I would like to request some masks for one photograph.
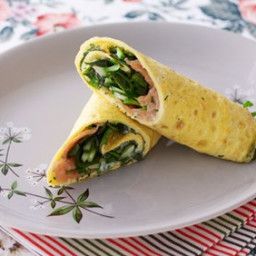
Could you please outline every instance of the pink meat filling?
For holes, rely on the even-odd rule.
[[[73,138],[72,142],[67,145],[63,152],[63,156],[57,161],[55,163],[53,167],[55,175],[56,180],[61,183],[65,183],[69,180],[78,179],[81,175],[76,171],[75,162],[74,158],[68,158],[68,153],[75,145],[77,143],[82,139],[86,137],[90,136],[97,132],[98,128],[98,125],[96,128],[88,129],[82,132],[74,138]]]
[[[148,73],[146,69],[142,67],[142,66],[138,60],[126,60],[127,64],[133,69],[141,74],[149,85],[149,90],[147,95],[138,97],[138,102],[142,105],[140,106],[144,106],[147,108],[134,108],[131,106],[124,105],[125,110],[132,116],[136,117],[136,118],[145,120],[146,121],[151,121],[154,119],[159,108],[159,100],[157,92],[154,86],[153,82]]]

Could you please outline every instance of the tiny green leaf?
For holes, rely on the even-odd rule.
[[[51,203],[51,207],[54,209],[56,205],[56,204],[55,200],[52,200]]]
[[[113,133],[114,132],[112,128],[111,127],[107,129],[103,135],[100,143],[100,147],[102,147],[105,143],[106,145],[109,139]]]
[[[12,141],[16,143],[21,143],[22,141],[16,138],[12,138]]]
[[[246,108],[254,106],[252,105],[254,104],[250,101],[247,101],[243,103],[243,107]]]
[[[64,192],[64,187],[62,187],[58,190],[57,194],[60,195]]]
[[[93,62],[87,63],[86,64],[93,66],[105,67],[109,67],[113,65],[113,62],[109,59],[100,59]]]
[[[80,194],[77,199],[78,203],[83,202],[88,198],[89,194],[89,190],[87,188],[87,190]]]
[[[21,196],[25,196],[27,195],[23,192],[18,190],[14,190],[14,193]]]
[[[108,72],[114,72],[118,70],[119,68],[120,70],[120,65],[118,64],[114,64],[116,65],[113,65],[109,67],[104,68],[105,71]]]
[[[254,118],[256,116],[256,112],[253,112],[251,113]]]
[[[5,164],[1,167],[1,171],[3,175],[6,175],[8,173],[9,167],[7,164]]]
[[[75,188],[68,186],[63,186],[63,189],[68,190],[73,190]]]
[[[17,188],[17,181],[14,181],[11,185],[11,189],[14,190]]]
[[[103,208],[103,207],[94,202],[90,201],[84,201],[86,202],[82,202],[82,203],[78,205],[81,207],[85,209],[88,208]]]
[[[131,105],[140,107],[141,106],[139,102],[135,99],[129,98],[127,98],[123,100],[123,103],[127,105]]]
[[[65,197],[55,197],[54,200],[57,201],[62,201],[60,200],[67,198]]]
[[[68,213],[73,210],[73,208],[76,206],[72,205],[70,206],[63,206],[58,208],[51,212],[48,216],[57,216],[64,215]]]
[[[83,215],[79,207],[75,207],[72,212],[73,219],[78,223],[80,222],[83,216]]]
[[[14,163],[8,163],[9,166],[14,167],[18,167],[22,166],[22,164]]]
[[[118,47],[116,49],[116,54],[118,58],[122,60],[125,59],[125,55],[123,51]]]
[[[53,196],[52,192],[47,188],[45,187],[44,186],[46,194],[50,197],[48,198],[52,198]]]
[[[11,199],[14,194],[14,192],[12,191],[10,192],[9,192],[7,196],[9,200],[10,199]]]
[[[5,139],[2,143],[3,144],[5,144],[11,141],[11,138],[9,138]]]

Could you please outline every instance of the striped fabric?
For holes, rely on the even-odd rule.
[[[125,238],[100,240],[100,239],[91,240],[54,237],[39,235],[31,233],[26,233],[16,229],[11,229],[7,231],[15,238],[22,242],[24,245],[42,255],[51,256],[79,256],[83,255],[94,256],[160,256],[164,255],[179,256],[195,256],[199,255],[210,256],[256,255],[256,200],[254,200],[231,212],[206,222],[174,231],[145,236]]]

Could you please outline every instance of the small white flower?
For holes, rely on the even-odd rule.
[[[6,125],[7,128],[14,128],[14,126],[13,122],[7,122]]]
[[[47,206],[43,203],[40,203],[38,206],[39,209],[43,209]]]
[[[27,180],[32,181],[33,179],[34,178],[30,175],[28,175],[26,176]]]
[[[241,86],[236,85],[232,88],[227,88],[225,91],[225,95],[231,100],[237,102],[241,104],[246,101],[249,100],[255,100],[255,89],[256,88],[252,87],[246,89],[239,87]]]
[[[7,191],[2,190],[0,193],[0,196],[4,198],[6,198],[7,197],[9,192]]]
[[[36,187],[37,186],[39,182],[35,181],[34,181],[30,183],[32,185],[30,186]]]
[[[20,137],[22,141],[28,141],[31,137],[31,130],[27,128],[22,128],[20,129],[21,135]]]
[[[7,137],[7,133],[8,129],[5,127],[0,127],[0,141],[5,140]]]
[[[27,169],[26,172],[28,175],[27,174],[26,178],[31,185],[34,186],[38,185],[41,182],[45,182],[46,180],[46,175],[47,165],[45,164],[40,164],[39,166],[33,169]]]
[[[33,199],[29,201],[33,204],[29,207],[31,210],[37,210],[46,208],[45,207],[45,202],[40,201]]]
[[[12,139],[15,143],[16,142],[20,141],[21,142],[29,140],[31,137],[31,130],[28,128],[24,127],[18,128],[14,127],[13,123],[12,122],[8,122],[7,124],[6,122],[6,127],[0,127],[0,140]]]
[[[25,172],[26,174],[30,174],[31,169],[26,169]]]

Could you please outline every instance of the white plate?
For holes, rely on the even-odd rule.
[[[7,189],[16,179],[18,190],[26,192],[26,197],[15,194],[10,200],[0,197],[0,224],[34,232],[61,236],[95,238],[139,235],[169,230],[204,221],[234,208],[254,197],[256,193],[256,163],[238,164],[217,159],[197,153],[185,147],[162,140],[144,161],[85,183],[73,186],[75,189],[69,191],[74,198],[89,187],[89,199],[100,204],[103,208],[90,209],[99,213],[113,216],[114,218],[103,217],[83,210],[83,217],[79,225],[74,221],[71,213],[55,217],[46,217],[52,210],[48,203],[31,210],[31,200],[46,201],[37,196],[47,196],[44,190],[45,179],[32,185],[31,174],[41,163],[47,164],[57,149],[66,138],[81,109],[92,93],[82,82],[74,68],[73,61],[80,44],[85,40],[93,36],[108,36],[121,39],[154,58],[223,93],[237,85],[241,86],[239,93],[243,93],[255,83],[256,46],[254,42],[229,33],[198,26],[162,23],[131,23],[88,27],[49,36],[29,42],[5,53],[0,56],[0,127],[6,127],[6,122],[13,122],[14,127],[28,127],[31,131],[31,139],[28,130],[10,128],[12,133],[20,132],[21,143],[12,142],[7,161],[24,164],[19,167],[12,167],[20,177],[15,176],[10,170],[5,176],[0,173],[0,187]],[[4,162],[8,143],[1,146],[3,155],[0,159]],[[65,200],[71,202],[68,196],[64,191]],[[0,195],[5,196],[7,191],[2,191]],[[56,207],[66,205],[58,202]],[[39,172],[43,173],[42,165]],[[57,189],[51,189],[55,194]],[[0,132],[3,136],[4,128]]]

